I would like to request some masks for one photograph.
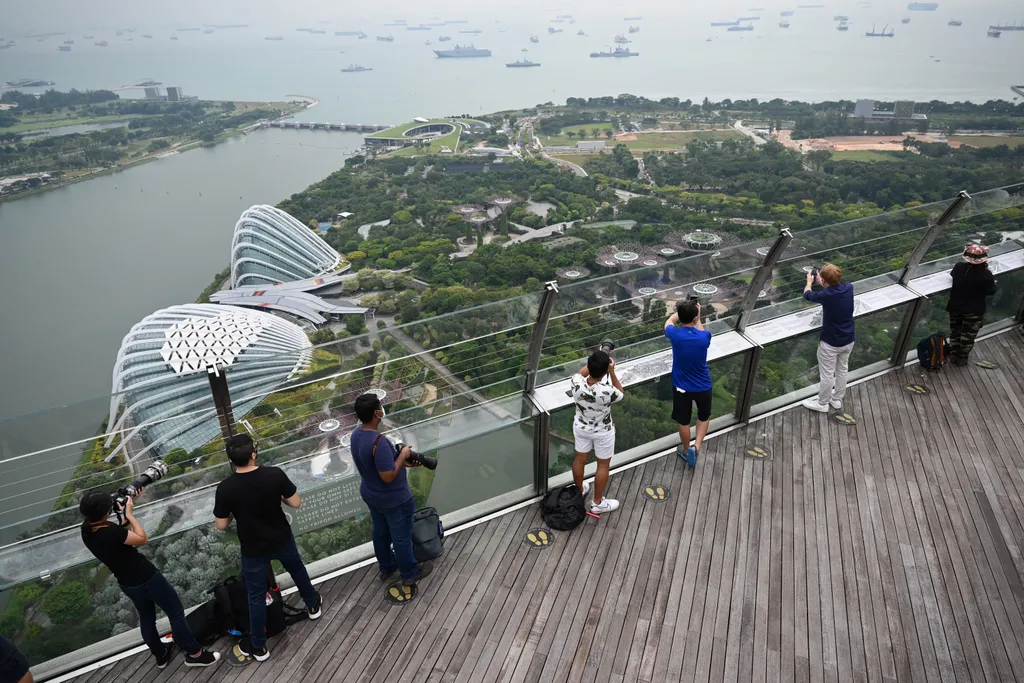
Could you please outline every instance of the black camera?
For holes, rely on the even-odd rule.
[[[438,459],[435,457],[423,455],[410,448],[407,461],[415,465],[421,465],[430,470],[435,470],[438,465]],[[395,445],[396,451],[400,454],[402,450],[407,445],[400,442]]]
[[[603,351],[610,354],[614,351],[615,347],[615,343],[609,339],[605,339],[600,343],[599,350]]]
[[[140,491],[151,483],[160,479],[168,473],[168,466],[161,460],[156,460],[148,466],[146,470],[128,485],[119,488],[117,492],[111,494],[111,502],[120,524],[124,522],[123,510],[129,498],[134,499]]]
[[[820,272],[820,270],[818,266],[813,266],[811,270],[811,274],[812,278],[817,278]]]

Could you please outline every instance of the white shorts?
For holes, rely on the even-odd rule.
[[[597,459],[603,460],[612,458],[614,452],[615,438],[615,431],[614,427],[608,431],[596,432],[581,429],[574,425],[573,432],[575,440],[575,451],[581,453],[588,453],[593,450]]]

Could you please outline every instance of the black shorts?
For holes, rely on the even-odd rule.
[[[697,404],[697,421],[706,421],[710,419],[712,406],[712,390],[700,392],[689,392],[683,393],[673,387],[674,398],[673,403],[672,419],[681,425],[689,425],[691,421],[693,403]]]
[[[9,641],[0,635],[0,683],[16,683],[22,679],[29,670],[29,663],[25,656]]]

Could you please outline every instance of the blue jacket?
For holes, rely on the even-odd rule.
[[[851,283],[842,282],[837,285],[827,287],[819,291],[806,291],[803,296],[807,300],[821,305],[823,312],[822,327],[820,337],[821,341],[835,347],[845,346],[855,341],[854,311],[854,289]]]

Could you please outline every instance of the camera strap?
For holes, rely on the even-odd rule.
[[[376,453],[380,442],[384,437],[383,434],[378,433],[377,437],[376,437],[372,447],[371,457],[375,460]]]

